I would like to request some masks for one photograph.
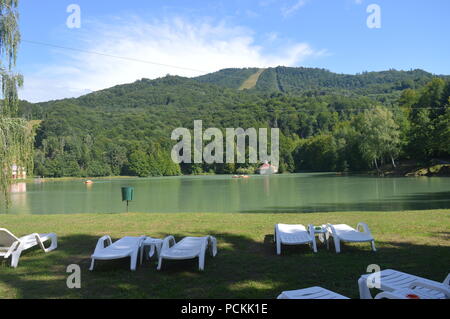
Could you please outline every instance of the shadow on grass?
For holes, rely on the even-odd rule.
[[[264,209],[239,211],[242,213],[290,213],[290,212],[294,213],[298,212],[303,213],[315,213],[342,212],[365,211],[394,211],[417,210],[446,209],[450,209],[450,192],[432,192],[430,193],[420,193],[394,197],[390,199],[375,200],[366,202],[348,203],[319,203],[311,205],[295,206],[286,206],[268,207]]]
[[[450,240],[450,232],[437,232],[436,235],[438,237],[445,240]]]
[[[13,269],[3,262],[0,267],[0,291],[5,298],[206,298],[275,298],[281,291],[316,286],[320,286],[354,298],[358,297],[357,281],[360,275],[365,273],[368,265],[377,263],[382,269],[391,268],[440,281],[447,275],[450,262],[450,249],[444,246],[430,246],[396,242],[377,242],[378,252],[371,252],[369,243],[343,245],[341,254],[336,254],[332,245],[328,251],[324,245],[319,244],[318,253],[314,254],[308,245],[292,246],[283,246],[281,257],[276,255],[272,234],[262,236],[260,241],[240,235],[223,232],[211,232],[218,240],[220,253],[214,258],[208,255],[204,272],[198,271],[198,260],[184,261],[165,261],[162,271],[156,271],[156,259],[147,261],[134,272],[129,271],[129,259],[99,262],[93,272],[88,271],[90,258],[98,238],[88,235],[69,236],[60,238],[59,247],[56,251],[45,254],[37,249],[24,253],[17,269]],[[66,285],[66,267],[71,264],[79,264],[82,270],[81,280],[82,289],[68,289]],[[182,234],[176,234],[177,239],[183,238]],[[188,234],[203,236],[203,234]]]

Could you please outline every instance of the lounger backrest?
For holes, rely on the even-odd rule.
[[[108,235],[106,235],[102,237],[98,240],[94,253],[94,254],[98,254],[99,253],[107,247],[111,245],[112,243],[111,237]]]
[[[448,286],[450,289],[450,273],[449,273],[446,278],[443,282],[444,286]]]
[[[13,245],[13,243],[18,241],[19,239],[6,229],[0,228],[0,247],[9,247]]]
[[[175,245],[177,248],[190,249],[197,249],[207,245],[208,243],[208,237],[185,237]]]

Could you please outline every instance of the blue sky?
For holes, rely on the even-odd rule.
[[[22,40],[17,68],[25,77],[25,85],[20,97],[34,102],[75,96],[142,78],[153,78],[173,74],[191,77],[229,67],[267,67],[281,65],[325,68],[338,73],[353,73],[384,70],[392,68],[406,70],[420,68],[436,74],[450,74],[450,44],[448,40],[450,0],[229,0],[223,1],[147,0],[114,1],[106,0],[21,0],[20,5]],[[66,11],[69,4],[77,4],[81,9],[81,29],[69,29],[65,22],[70,14]],[[367,6],[377,4],[381,10],[381,28],[371,30],[367,25]]]

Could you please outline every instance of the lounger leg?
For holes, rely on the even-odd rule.
[[[312,245],[312,246],[314,253],[317,253],[317,247],[316,243],[315,238],[313,238]]]
[[[11,254],[11,267],[16,268],[18,267],[18,264],[21,253],[20,249],[19,251],[17,251]]]
[[[375,241],[372,241],[371,243],[372,249],[375,253],[376,250],[375,245]]]
[[[199,270],[202,271],[204,270],[205,258],[205,254],[200,254],[199,259]]]
[[[217,242],[216,238],[212,237],[210,237],[210,241],[209,246],[211,256],[214,257],[217,255]]]
[[[330,236],[328,232],[323,236],[325,236],[326,246],[327,246],[327,250],[329,250],[330,246]]]
[[[135,271],[137,266],[138,253],[140,249],[139,250],[132,254],[130,260],[131,258],[130,263],[130,269],[131,271]]]
[[[341,252],[340,241],[338,238],[334,237],[333,236],[336,252],[336,253],[340,253]]]
[[[372,296],[369,289],[367,282],[367,277],[360,277],[358,281],[359,291],[360,295],[360,299],[372,299]]]
[[[161,270],[162,266],[162,259],[164,258],[160,257],[159,256],[159,260],[157,270]]]
[[[147,260],[151,259],[154,256],[155,252],[155,245],[151,245],[149,251],[149,253],[145,256],[147,256]],[[159,253],[158,254],[159,256]]]
[[[46,248],[45,249],[44,242],[40,239],[39,235],[36,235],[36,240],[39,244],[42,250],[46,253],[47,253],[56,249],[57,247],[57,235],[55,234],[50,234],[49,238],[51,241],[50,247]]]
[[[162,243],[160,244],[156,244],[156,252],[158,259],[161,252],[162,247]]]
[[[95,260],[96,259],[92,258],[91,265],[89,269],[91,271],[93,271],[94,267]]]
[[[277,242],[276,240],[276,245],[277,255],[281,255],[281,242],[279,239]]]

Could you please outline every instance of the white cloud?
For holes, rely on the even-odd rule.
[[[279,39],[279,34],[276,32],[270,32],[266,34],[267,40],[270,43],[272,43]]]
[[[245,13],[248,18],[256,18],[260,17],[260,14],[255,11],[251,10],[246,10]]]
[[[120,84],[132,82],[141,78],[156,78],[168,74],[192,77],[230,67],[268,67],[281,65],[295,66],[312,57],[323,55],[325,51],[316,51],[307,43],[288,43],[274,51],[270,45],[266,47],[255,43],[254,33],[246,28],[228,25],[222,22],[214,23],[206,21],[193,23],[181,18],[176,18],[159,21],[143,21],[138,18],[123,20],[119,19],[113,23],[104,24],[96,23],[87,28],[84,22],[85,34],[78,41],[77,47],[85,51],[102,53],[114,56],[132,58],[130,59],[121,59],[82,52],[74,52],[57,49],[54,53],[59,55],[59,62],[40,67],[41,72],[25,73],[25,85],[20,98],[35,102],[66,97],[76,97],[90,92]],[[163,65],[139,62],[132,60],[153,61]],[[170,67],[164,65],[178,66],[199,71]]]
[[[282,7],[281,12],[283,16],[284,17],[286,18],[292,15],[306,4],[306,0],[297,0],[293,5],[287,6]]]

